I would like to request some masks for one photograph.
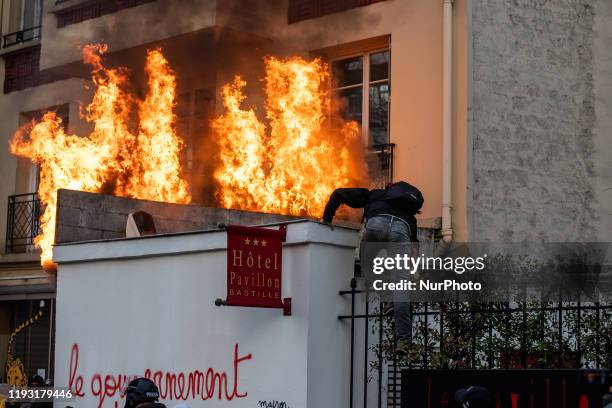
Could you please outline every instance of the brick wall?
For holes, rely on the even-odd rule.
[[[290,0],[289,2],[288,23],[293,23],[322,16],[329,14],[347,10],[352,8],[369,5],[375,3],[386,0]]]
[[[55,12],[57,19],[57,27],[60,28],[69,25],[96,18],[104,15],[111,14],[124,9],[155,1],[156,0],[96,0],[92,1],[87,1],[81,4]]]

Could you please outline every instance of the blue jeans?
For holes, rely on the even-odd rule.
[[[410,242],[410,238],[411,234],[410,227],[406,222],[399,218],[391,215],[378,215],[368,219],[363,236],[363,241],[374,242]],[[411,341],[411,324],[410,307],[409,303],[394,301],[394,310],[396,329],[396,336],[398,343]],[[400,296],[393,296],[396,299]]]
[[[410,242],[410,228],[408,224],[400,218],[390,215],[379,215],[371,218],[367,221],[363,240],[371,242]]]

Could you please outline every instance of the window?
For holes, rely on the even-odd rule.
[[[23,32],[23,41],[31,40],[40,37],[40,32],[42,4],[42,0],[22,0],[21,19],[21,29]]]
[[[2,47],[5,48],[33,40],[39,39],[41,34],[42,4],[42,0],[21,0],[10,4],[15,6],[14,10],[10,10],[10,21],[8,25],[10,32],[2,36]]]
[[[332,61],[332,76],[335,100],[339,110],[344,119],[356,121],[360,124],[364,138],[370,146],[386,145],[390,142],[389,131],[390,77],[389,73],[390,65],[390,50],[383,50],[374,52],[369,52],[356,56]]]

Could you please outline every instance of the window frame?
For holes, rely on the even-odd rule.
[[[391,114],[391,63],[392,59],[391,44],[385,47],[378,47],[353,53],[349,53],[329,59],[329,72],[331,84],[332,96],[337,92],[358,87],[362,87],[362,118],[360,126],[363,141],[366,147],[379,146],[374,144],[370,144],[370,134],[369,130],[370,120],[370,86],[381,83],[387,82],[389,86],[389,94],[387,119],[388,133],[388,140],[387,144],[391,144],[391,128],[390,124]],[[361,56],[362,60],[362,82],[358,84],[336,87],[334,86],[333,63],[340,61],[349,59]],[[370,58],[372,54],[381,53],[379,52],[389,51],[389,61],[387,78],[373,81],[370,81]]]
[[[42,9],[43,3],[42,5],[43,0],[21,0],[21,9],[20,30],[22,31],[26,30],[35,29],[41,26],[42,16]],[[34,10],[34,16],[35,24],[31,27],[26,27],[26,3],[29,1],[33,1],[35,5]]]

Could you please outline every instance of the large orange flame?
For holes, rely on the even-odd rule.
[[[182,140],[176,135],[173,109],[175,104],[176,82],[175,77],[166,60],[159,50],[155,50],[148,53],[145,69],[149,77],[149,92],[147,98],[139,104],[139,113],[140,127],[137,140],[136,155],[138,159],[135,172],[137,176],[131,178],[127,190],[128,195],[138,198],[159,201],[185,203],[190,201],[190,197],[185,180],[181,178],[180,152],[183,146]]]
[[[359,131],[356,122],[343,122],[334,128],[330,119],[330,101],[327,66],[319,60],[309,61],[296,57],[283,60],[271,57],[266,59],[265,89],[267,118],[269,122],[269,134],[253,110],[242,109],[241,105],[245,98],[242,92],[245,82],[239,77],[221,89],[226,112],[212,123],[219,149],[220,164],[213,175],[219,184],[218,199],[223,207],[314,217],[320,216],[327,200],[334,189],[363,183],[365,176],[365,167],[359,141]]]
[[[121,69],[107,69],[102,66],[101,55],[107,50],[105,45],[93,45],[84,47],[84,61],[92,66],[92,77],[96,90],[91,103],[87,106],[85,118],[94,124],[93,132],[86,137],[66,134],[61,121],[53,112],[46,113],[41,121],[32,124],[31,132],[18,131],[11,142],[11,150],[14,154],[28,158],[40,166],[40,180],[38,195],[44,208],[41,218],[41,233],[34,241],[42,250],[41,261],[45,269],[55,269],[52,259],[52,247],[55,236],[57,190],[62,188],[94,192],[111,185],[116,194],[137,198],[184,203],[191,201],[186,184],[180,175],[181,171],[179,160],[181,142],[174,130],[174,117],[172,111],[174,105],[175,81],[173,73],[159,50],[149,51],[146,67],[150,88],[145,100],[139,103],[140,130],[137,135],[130,133],[128,124],[131,109],[134,99],[126,90],[127,73]]]
[[[265,86],[268,129],[253,110],[243,108],[245,82],[239,77],[221,89],[226,112],[212,122],[218,149],[218,162],[213,176],[218,184],[217,199],[222,207],[316,217],[320,215],[332,189],[364,183],[365,168],[357,123],[341,121],[331,112],[327,66],[319,60],[307,61],[297,57],[286,59],[266,58]],[[52,248],[55,237],[57,190],[63,188],[93,192],[110,191],[118,195],[136,198],[181,203],[189,203],[191,199],[187,184],[181,176],[180,152],[183,146],[175,131],[176,78],[160,50],[149,51],[145,68],[148,78],[148,92],[144,100],[138,100],[127,91],[127,72],[123,69],[108,69],[103,66],[101,56],[107,49],[103,44],[84,47],[84,61],[92,66],[92,79],[96,87],[95,93],[85,112],[85,119],[94,124],[92,133],[86,137],[66,134],[61,119],[52,112],[47,112],[39,122],[17,132],[11,142],[11,149],[14,154],[28,158],[40,166],[40,181],[38,195],[45,209],[41,217],[41,233],[34,241],[42,250],[41,261],[45,269],[53,269]],[[139,124],[135,133],[130,131],[130,118],[134,105],[138,108]]]

